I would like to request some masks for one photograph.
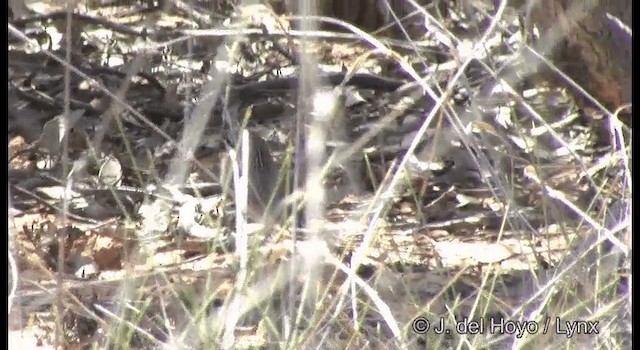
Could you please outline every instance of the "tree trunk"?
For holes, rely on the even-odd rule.
[[[607,107],[614,110],[623,104],[631,102],[631,81],[632,73],[631,64],[632,60],[631,53],[631,0],[604,0],[600,1],[588,0],[536,0],[531,15],[531,21],[541,29],[541,44],[544,45],[546,39],[561,38],[555,47],[551,59],[563,69],[570,77]]]

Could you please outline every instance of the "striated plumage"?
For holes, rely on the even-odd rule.
[[[276,217],[281,210],[281,203],[285,195],[285,181],[280,178],[280,174],[281,164],[275,160],[266,141],[250,130],[249,135],[249,181],[247,212],[249,219],[255,221],[262,221],[265,219],[276,219]]]

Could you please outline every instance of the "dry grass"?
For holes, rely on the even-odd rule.
[[[427,36],[389,39],[333,18],[309,17],[289,32],[290,19],[253,6],[222,31],[193,30],[207,19],[194,3],[189,18],[179,3],[172,11],[136,12],[133,3],[102,8],[101,16],[112,23],[108,30],[84,18],[35,21],[55,42],[48,51],[26,35],[28,22],[9,23],[10,35],[20,40],[10,45],[9,112],[10,123],[9,202],[9,342],[16,347],[229,349],[233,348],[340,349],[628,348],[631,343],[631,149],[630,128],[602,105],[579,109],[574,94],[545,78],[557,68],[521,40],[512,10],[503,3],[489,15],[484,7],[453,8],[447,21],[421,9],[412,18],[427,25]],[[268,226],[248,222],[242,214],[247,195],[247,154],[236,154],[241,166],[232,166],[221,139],[229,126],[239,134],[242,124],[267,138],[290,181],[307,190],[290,195],[291,212],[303,212]],[[329,93],[321,71],[340,72],[343,66],[354,83],[362,71],[409,81],[397,89],[340,86]],[[294,68],[299,72],[297,85],[251,90],[256,77],[277,69],[288,77]],[[96,69],[98,59],[107,67],[122,59],[117,75]],[[80,33],[87,42],[99,43],[97,50],[81,53]],[[61,132],[56,122],[76,118],[73,131]],[[51,13],[56,4],[32,3],[29,8]],[[328,21],[347,33],[329,33],[318,26]],[[143,27],[151,28],[146,39],[131,35]],[[557,37],[545,36],[541,47],[553,47]],[[53,115],[64,116],[36,132]],[[42,166],[45,158],[57,164],[50,170]]]

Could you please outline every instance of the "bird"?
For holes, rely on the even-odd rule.
[[[286,194],[285,192],[286,184],[280,175],[282,164],[275,159],[267,142],[261,137],[253,131],[248,131],[249,137],[249,157],[248,190],[247,215],[248,219],[258,222],[268,220],[277,220],[282,211],[282,204]]]

